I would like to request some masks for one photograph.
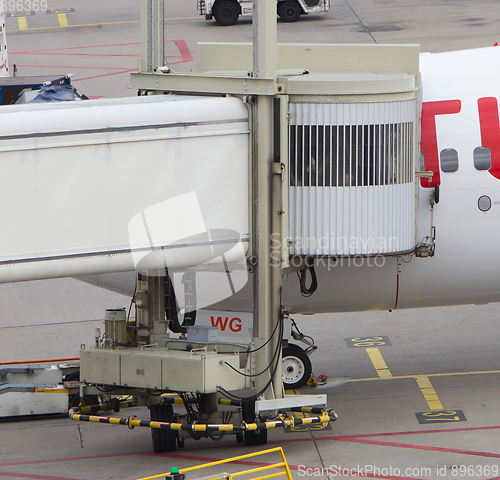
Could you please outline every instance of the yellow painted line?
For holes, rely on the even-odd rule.
[[[80,27],[91,27],[109,25],[116,25],[125,24],[140,23],[140,20],[135,20],[131,21],[125,21],[105,22],[89,24],[84,24],[72,25],[71,28]],[[170,21],[185,20],[198,19],[201,17],[185,17],[165,18],[164,21]],[[55,27],[40,27],[29,29],[32,30],[47,30],[60,28],[60,26]],[[7,30],[7,33],[13,33],[19,30]],[[19,22],[19,19],[25,17],[17,17]]]
[[[374,381],[385,380],[414,379],[420,375],[403,375],[399,376],[394,376],[382,378],[380,377],[373,377],[354,379],[350,379],[334,380],[326,383],[329,384],[339,384],[361,382]],[[427,374],[426,376],[431,378],[438,377],[458,376],[469,375],[494,374],[500,374],[500,370],[493,370],[489,371],[482,371],[460,372],[443,373],[433,374]]]
[[[386,308],[386,302],[377,302],[379,303],[375,303],[375,305],[371,308],[366,311],[379,311]]]
[[[61,14],[57,14],[59,22],[59,26],[62,27],[68,27],[68,23],[66,14],[62,13]]]
[[[370,358],[373,364],[376,371],[380,378],[392,378],[392,375],[380,352],[378,348],[371,347],[365,349]]]
[[[18,17],[18,22],[19,30],[28,30],[27,21],[28,20],[24,17]]]
[[[424,375],[419,375],[414,377],[427,403],[430,410],[443,410],[443,406],[439,399],[437,394],[428,377]]]

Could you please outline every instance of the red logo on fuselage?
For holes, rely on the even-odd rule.
[[[440,184],[439,156],[437,140],[436,115],[458,114],[461,110],[461,100],[450,100],[446,101],[425,102],[422,104],[421,127],[421,151],[424,156],[425,170],[433,172],[432,179],[425,178],[421,178],[421,187],[432,188],[437,184]]]
[[[436,117],[438,115],[458,114],[461,110],[461,100],[445,100],[447,101],[424,102],[422,106],[421,127],[421,151],[424,157],[425,170],[434,172],[431,180],[425,178],[421,178],[421,186],[427,188],[433,188],[436,184],[440,184],[439,152],[437,140]],[[496,97],[486,97],[478,99],[478,110],[481,138],[481,146],[489,149],[491,153],[491,168],[487,171],[496,178],[500,180],[500,126],[498,104]]]

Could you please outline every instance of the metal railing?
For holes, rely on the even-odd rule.
[[[287,480],[293,480],[290,469],[283,451],[282,447],[277,447],[271,449],[242,455],[183,469],[172,469],[177,473],[184,475],[189,472],[242,460],[262,455],[274,453],[279,453],[281,461],[277,463],[261,466],[254,468],[233,473],[215,474],[213,476],[203,477],[206,480],[214,480],[224,478],[228,480],[232,480],[240,476],[248,475],[248,480],[262,480],[281,476],[285,476]],[[150,480],[168,477],[172,472],[168,472],[157,475],[142,478],[137,480]],[[282,470],[277,472],[269,472],[277,469]],[[260,474],[257,476],[250,476],[254,474]]]

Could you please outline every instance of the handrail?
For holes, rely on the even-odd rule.
[[[281,462],[234,473],[229,475],[230,480],[237,476],[254,473],[277,468],[283,468],[284,472],[273,473],[263,476],[254,478],[253,480],[262,480],[279,476],[286,475],[287,480],[293,480],[290,469],[289,467],[284,453],[282,447],[276,447],[269,449],[258,452],[255,452],[212,462],[183,469],[179,469],[178,472],[182,474],[201,469],[238,461],[258,456],[277,452],[280,454]],[[136,480],[151,480],[163,478],[171,473],[169,472],[142,478]],[[214,476],[213,480],[221,477],[219,476]]]

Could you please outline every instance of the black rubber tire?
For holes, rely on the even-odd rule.
[[[250,445],[263,445],[267,444],[267,429],[261,429],[263,430],[251,431],[245,431],[244,434],[245,445],[249,446]]]
[[[296,389],[305,385],[311,376],[312,370],[311,362],[309,358],[302,348],[294,344],[287,344],[289,345],[282,350],[282,372],[284,388],[287,389]]]
[[[260,430],[249,430],[244,431],[244,442],[246,446],[255,445],[263,445],[267,444],[267,429],[262,429]],[[255,400],[248,400],[242,402],[242,415],[243,421],[249,424],[263,421],[259,418],[256,418],[255,411]]]
[[[77,407],[81,405],[86,406],[91,406],[91,414],[95,414],[99,412],[99,397],[95,395],[85,395],[81,398],[79,394],[74,394],[69,397],[69,404],[70,408]]]
[[[296,22],[300,18],[301,12],[301,7],[297,2],[293,1],[286,1],[284,2],[280,2],[278,8],[278,14],[284,22]]]
[[[156,453],[172,452],[176,450],[176,446],[177,432],[169,429],[163,429],[151,428],[153,451]],[[169,422],[174,421],[173,407],[172,404],[166,404],[162,405],[154,405],[150,406],[150,415],[151,421],[156,421]]]
[[[82,399],[79,394],[73,394],[69,396],[69,408],[78,407],[81,403],[85,406],[93,406],[91,413],[94,414],[99,412],[99,397],[95,395],[85,395]],[[64,381],[80,381],[80,374],[79,370],[71,373],[72,374],[67,375]]]
[[[218,2],[213,10],[213,15],[218,25],[225,26],[229,26],[234,25],[237,21],[239,17],[240,13],[240,9],[239,4],[230,0],[223,0]]]

